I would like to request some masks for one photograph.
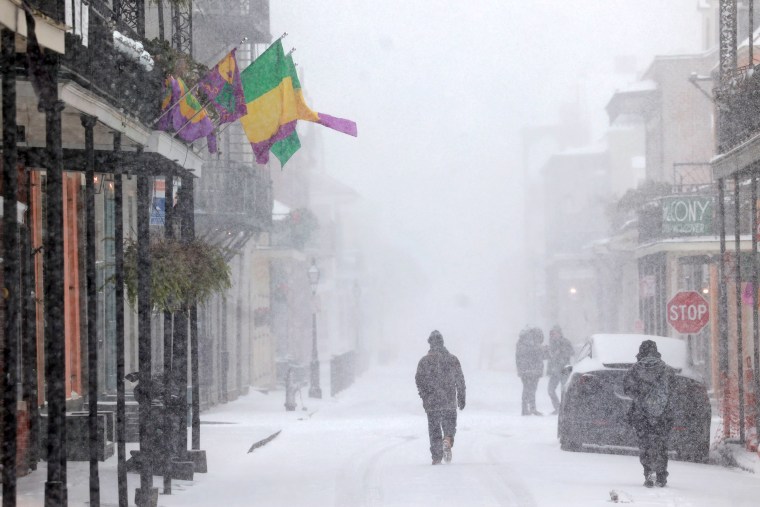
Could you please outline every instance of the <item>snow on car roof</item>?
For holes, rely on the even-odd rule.
[[[630,364],[635,363],[640,344],[645,340],[652,340],[656,342],[658,350],[666,363],[673,368],[682,369],[687,368],[687,357],[686,342],[680,339],[648,335],[632,334],[596,334],[591,336],[592,346],[592,357],[603,364]]]

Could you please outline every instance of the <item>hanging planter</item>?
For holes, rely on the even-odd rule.
[[[294,246],[299,249],[303,249],[312,237],[315,231],[318,229],[319,225],[317,218],[308,208],[298,208],[290,212],[287,219],[287,224],[290,228],[291,238]]]
[[[151,299],[153,310],[157,312],[173,312],[184,310],[195,303],[202,303],[214,294],[223,292],[231,287],[230,269],[224,258],[222,249],[216,246],[197,239],[187,243],[176,240],[167,240],[163,239],[151,243],[149,248],[151,260]],[[137,301],[137,243],[132,241],[127,244],[124,255],[124,277],[128,300],[131,306],[135,308]]]

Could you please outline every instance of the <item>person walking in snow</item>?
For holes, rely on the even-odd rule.
[[[636,363],[626,372],[623,381],[623,392],[633,400],[628,413],[628,421],[634,428],[639,444],[639,454],[645,478],[644,486],[649,487],[665,487],[667,483],[668,471],[667,443],[673,420],[670,396],[676,372],[663,361],[654,341],[645,340],[641,343]]]
[[[535,398],[539,380],[544,371],[544,358],[545,354],[543,345],[544,335],[540,328],[526,328],[520,332],[516,347],[516,359],[517,373],[523,383],[522,398],[522,415],[544,415],[537,410]]]
[[[427,354],[419,360],[415,378],[418,391],[423,403],[423,407],[427,415],[432,465],[438,465],[443,460],[447,463],[451,462],[457,419],[457,407],[462,411],[465,406],[465,398],[466,390],[464,377],[459,360],[444,347],[443,337],[439,331],[433,330],[428,339],[430,348]]]
[[[547,375],[549,376],[548,387],[548,393],[552,403],[554,410],[551,414],[557,414],[560,406],[560,400],[557,396],[556,392],[557,386],[561,384],[563,390],[568,377],[563,372],[566,365],[568,365],[574,354],[574,349],[570,341],[564,337],[560,326],[556,325],[551,328],[549,335],[549,343],[547,351],[548,360],[547,365]]]

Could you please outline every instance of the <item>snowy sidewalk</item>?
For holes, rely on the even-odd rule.
[[[281,432],[276,438],[283,438],[290,426],[306,424],[323,406],[336,404],[336,399],[315,400],[307,397],[307,388],[302,388],[303,399],[296,397],[297,409],[289,412],[284,409],[285,395],[283,390],[275,390],[264,393],[253,389],[246,395],[230,403],[219,405],[201,413],[201,449],[206,451],[209,474],[195,474],[195,481],[173,481],[173,496],[159,495],[159,506],[169,505],[168,500],[174,505],[183,505],[182,497],[191,494],[183,491],[190,489],[195,482],[204,482],[218,476],[226,474],[229,469],[240,466],[241,457],[246,456],[251,446]],[[18,507],[35,507],[44,505],[44,488],[47,472],[47,465],[43,460],[36,470],[18,480]],[[67,469],[69,506],[84,506],[89,504],[89,462],[68,462]],[[99,465],[101,505],[105,507],[118,505],[116,471],[117,461],[116,454]],[[129,503],[133,506],[135,488],[139,487],[139,474],[128,473]],[[163,492],[162,477],[155,476],[153,485]],[[130,450],[139,448],[138,443],[127,444],[127,457]],[[188,441],[192,438],[188,427]],[[209,506],[218,504],[212,500]]]

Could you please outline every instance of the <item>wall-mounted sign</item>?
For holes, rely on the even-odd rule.
[[[662,229],[663,235],[679,236],[702,235],[713,235],[713,221],[714,209],[713,198],[708,196],[674,196],[662,198]]]

